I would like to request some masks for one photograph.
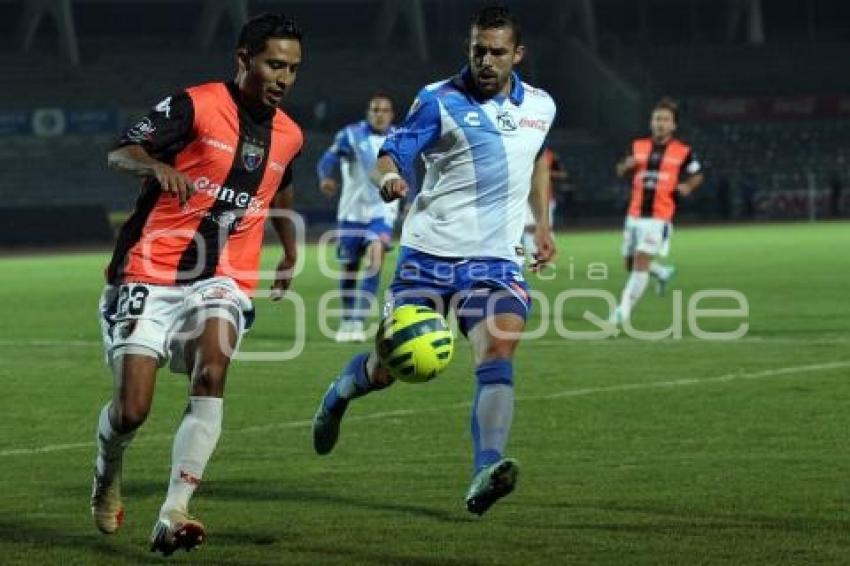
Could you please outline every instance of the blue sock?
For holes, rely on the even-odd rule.
[[[358,315],[354,317],[362,321],[368,313],[370,305],[374,303],[380,281],[380,272],[377,272],[372,275],[364,276],[360,284]]]
[[[508,359],[496,359],[480,364],[475,371],[477,382],[471,418],[471,425],[474,448],[474,473],[502,459],[512,423],[514,399],[512,361]]]
[[[381,389],[385,386],[375,384],[370,381],[367,374],[366,363],[369,353],[362,353],[353,357],[335,380],[332,386],[325,395],[323,402],[326,410],[330,412],[341,413],[345,411],[349,401],[375,390]]]
[[[340,279],[339,286],[341,294],[343,313],[342,318],[345,320],[355,318],[354,313],[357,303],[357,264],[346,265],[344,270],[340,275]]]

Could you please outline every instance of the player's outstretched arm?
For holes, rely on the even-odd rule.
[[[534,238],[538,251],[535,258],[536,263],[530,267],[536,269],[552,260],[556,252],[556,248],[549,223],[549,207],[548,188],[550,177],[550,168],[542,153],[535,161],[531,182],[530,202],[536,225]]]
[[[409,188],[406,182],[402,177],[397,166],[391,157],[387,155],[382,155],[377,161],[375,166],[370,175],[372,182],[379,187],[382,199],[386,202],[390,202],[403,197],[407,194]]]
[[[274,212],[281,211],[292,212],[294,203],[294,185],[290,184],[277,192],[271,203],[273,213],[270,216],[272,225],[281,243],[283,250],[283,256],[277,265],[275,279],[271,288],[270,298],[275,301],[280,300],[290,287],[297,259],[297,249],[295,231],[291,215]]]
[[[167,164],[151,157],[142,146],[130,144],[113,150],[108,153],[108,166],[113,169],[129,173],[141,177],[153,177],[158,181],[163,191],[171,193],[178,197],[181,205],[185,204],[194,191],[194,186],[186,175]]]

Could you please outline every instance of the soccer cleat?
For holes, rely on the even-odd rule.
[[[323,397],[317,410],[313,418],[312,428],[313,436],[313,443],[315,452],[320,455],[326,455],[332,451],[338,439],[340,430],[340,425],[344,411],[333,412],[326,409],[325,398],[329,395],[336,385],[336,380],[330,386]]]
[[[124,517],[124,508],[121,500],[120,485],[120,470],[118,470],[109,481],[98,475],[95,470],[91,500],[91,510],[93,519],[97,528],[104,534],[113,534],[121,527]]]
[[[519,469],[519,465],[516,460],[509,458],[503,458],[497,462],[480,470],[474,478],[465,499],[467,510],[473,514],[482,515],[499,499],[509,494],[514,490],[517,480]]]
[[[161,512],[152,532],[150,540],[150,552],[160,552],[165,556],[169,556],[181,548],[188,552],[198,547],[205,542],[206,536],[205,529],[202,523],[179,509],[174,509],[167,511]]]
[[[352,342],[352,320],[342,320],[339,328],[335,336],[335,341],[339,343]]]
[[[617,327],[622,326],[625,321],[629,318],[624,315],[623,309],[619,306],[617,306],[611,315],[609,319],[609,323]]]
[[[665,294],[668,286],[677,273],[677,268],[673,266],[668,268],[666,278],[657,278],[655,284],[655,290],[657,295],[663,297]]]
[[[365,333],[363,321],[359,320],[352,320],[350,328],[349,341],[353,342],[362,343],[366,341],[366,333]]]

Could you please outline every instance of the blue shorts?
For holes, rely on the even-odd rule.
[[[391,297],[385,308],[385,317],[396,307],[409,304],[428,306],[447,315],[449,310],[455,311],[460,331],[465,335],[479,322],[494,315],[511,313],[526,319],[531,307],[529,288],[518,264],[509,260],[494,258],[450,258],[435,256],[407,247],[401,247],[392,283],[389,288]]]
[[[337,250],[337,258],[340,262],[349,263],[358,261],[362,256],[369,245],[376,240],[380,240],[388,249],[392,237],[392,227],[388,225],[384,218],[377,218],[367,222],[360,222],[340,221],[338,226],[339,234],[339,240]]]

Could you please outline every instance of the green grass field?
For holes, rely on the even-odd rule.
[[[474,383],[468,346],[460,339],[451,369],[428,385],[401,384],[353,404],[337,451],[324,458],[312,453],[309,420],[329,380],[359,347],[337,345],[320,335],[316,314],[318,298],[335,284],[318,273],[314,250],[294,287],[304,300],[308,331],[303,354],[288,362],[235,362],[229,376],[224,433],[192,508],[210,530],[208,544],[195,554],[177,554],[169,560],[224,564],[846,564],[850,558],[850,299],[850,224],[830,223],[727,228],[683,228],[673,237],[673,257],[685,303],[700,289],[734,289],[747,296],[749,316],[700,321],[702,330],[730,331],[747,321],[749,333],[735,341],[698,340],[685,324],[684,337],[651,342],[624,336],[593,341],[566,340],[551,319],[545,336],[522,344],[516,362],[518,407],[508,452],[524,464],[517,491],[482,518],[470,516],[461,505],[470,475],[469,403]],[[170,440],[185,405],[186,379],[161,372],[153,412],[127,454],[125,468],[126,523],[120,534],[105,538],[94,529],[88,511],[95,419],[112,386],[102,362],[96,308],[106,253],[0,258],[0,288],[4,322],[0,328],[0,470],[0,563],[76,564],[166,562],[147,551],[147,537],[165,492],[170,463]],[[555,279],[530,282],[552,302],[564,290],[599,287],[618,295],[625,278],[619,254],[619,232],[563,234]],[[244,351],[288,350],[296,337],[294,306],[258,300],[258,324],[243,345]],[[641,330],[669,327],[674,297],[658,298],[649,291],[639,306],[633,323]],[[569,330],[595,328],[581,317],[586,309],[603,316],[602,300],[569,300],[558,317]],[[586,270],[591,261],[609,264],[608,280],[588,281]],[[703,307],[732,308],[730,300],[711,299]],[[536,308],[531,327],[538,328],[543,308]],[[269,249],[265,261],[271,264],[278,251]]]

